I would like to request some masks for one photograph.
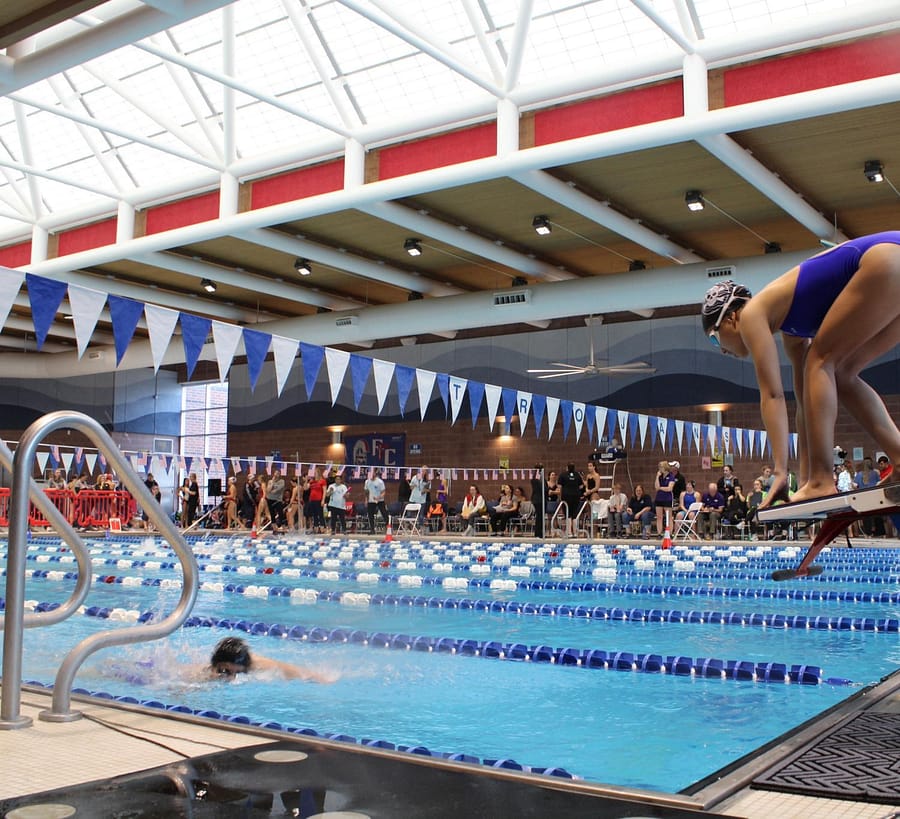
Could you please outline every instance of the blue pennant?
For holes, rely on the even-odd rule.
[[[395,378],[398,392],[399,408],[402,417],[405,413],[405,410],[415,377],[415,369],[398,364],[395,369]]]
[[[272,335],[244,327],[242,332],[247,360],[251,392],[254,390],[271,342]]]
[[[67,291],[67,283],[26,273],[26,280],[38,349],[41,349],[63,298]]]
[[[477,423],[485,391],[485,387],[484,383],[475,381],[468,381],[467,388],[471,414],[472,424],[473,430]]]
[[[180,312],[179,316],[182,332],[182,340],[186,359],[187,371],[187,379],[190,379],[212,326],[211,320],[191,314]]]
[[[562,417],[564,441],[566,440],[569,432],[573,411],[573,403],[569,400],[562,400],[560,403],[560,409]]]
[[[372,359],[358,354],[351,353],[350,358],[350,366],[354,403],[354,407],[358,412],[360,403],[370,373],[372,370]]]
[[[536,436],[540,436],[541,425],[546,409],[546,396],[537,394],[533,394],[532,399],[532,416],[534,421]]]
[[[300,348],[301,358],[303,365],[304,380],[307,396],[307,400],[311,400],[313,391],[324,359],[325,352],[323,347],[302,342],[300,342]]]
[[[143,303],[130,299],[109,294],[107,298],[112,324],[118,365],[121,361],[131,341],[137,324],[144,310]]]
[[[445,409],[445,416],[446,418],[448,413],[449,391],[449,374],[438,373],[436,379],[437,384]]]

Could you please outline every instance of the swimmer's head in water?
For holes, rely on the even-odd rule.
[[[714,285],[707,291],[701,309],[701,318],[703,330],[713,343],[718,347],[718,330],[725,318],[731,313],[744,306],[751,297],[751,291],[746,287],[729,280]]]
[[[214,648],[210,665],[214,676],[232,677],[238,673],[246,673],[250,668],[252,661],[248,646],[244,640],[236,637],[229,637],[220,641]]]

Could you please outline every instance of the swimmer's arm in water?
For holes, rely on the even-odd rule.
[[[288,679],[293,679],[309,681],[320,683],[332,683],[336,681],[338,675],[319,672],[309,668],[254,654],[252,667],[254,670],[267,671],[273,671]]]
[[[754,362],[760,394],[760,406],[762,418],[772,450],[774,463],[772,486],[759,508],[764,508],[780,498],[787,486],[787,473],[789,430],[787,410],[780,370],[778,350],[774,335],[764,303],[764,292],[746,304],[741,312],[740,325],[740,335]]]

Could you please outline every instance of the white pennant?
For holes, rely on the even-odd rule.
[[[97,459],[97,453],[90,453],[85,455],[85,459],[87,463],[89,475],[93,475]]]
[[[492,384],[485,384],[485,396],[489,422],[489,427],[492,432],[497,414],[502,391],[500,387]]]
[[[693,441],[696,451],[700,454],[700,442],[701,424],[694,421],[692,424],[692,431]]]
[[[797,456],[798,438],[798,433],[790,433],[790,444],[792,458]]]
[[[718,442],[717,435],[716,426],[712,424],[707,424],[707,441],[708,439],[711,454],[712,454],[718,451],[717,446]]]
[[[436,378],[436,373],[432,371],[424,370],[417,368],[416,373],[420,410],[420,417],[423,421],[433,392],[434,385]]]
[[[287,338],[273,335],[271,341],[271,348],[273,352],[276,375],[277,389],[277,396],[281,395],[294,363],[299,348],[297,341]]]
[[[39,451],[36,453],[36,457],[38,464],[40,473],[42,474],[45,472],[47,463],[49,459],[50,453],[49,451]]]
[[[598,443],[606,437],[606,424],[608,411],[606,407],[598,406],[596,410],[595,420],[597,432],[597,437]]]
[[[219,373],[219,382],[224,382],[227,376],[239,343],[242,337],[242,327],[217,321],[212,321],[212,330]]]
[[[78,357],[81,358],[89,343],[97,322],[106,303],[107,295],[101,292],[71,284],[68,284],[68,298],[72,314],[76,338]]]
[[[451,425],[455,423],[464,397],[466,392],[467,380],[450,375],[449,382],[449,393],[451,412]]]
[[[384,405],[395,369],[395,363],[384,361],[377,359],[373,359],[373,370],[378,407],[378,414],[382,412]]]
[[[532,392],[517,391],[517,404],[520,428],[520,437],[524,434],[529,416],[532,402]]]
[[[629,411],[619,410],[617,412],[617,418],[621,444],[624,448],[628,439],[628,431]]]
[[[667,444],[667,436],[668,426],[667,419],[663,418],[657,418],[657,424],[658,436],[662,444],[662,448],[665,453]]]
[[[730,453],[731,449],[731,428],[727,427],[723,427],[722,436],[722,443],[724,452]]]
[[[766,447],[767,437],[767,431],[763,430],[760,435],[760,448],[759,452],[760,456],[764,456]]]
[[[641,450],[645,449],[646,434],[647,432],[649,419],[647,415],[643,414],[638,414],[638,423],[640,439]]]
[[[24,279],[25,273],[20,271],[16,271],[6,268],[0,267],[0,320],[0,329],[4,326],[12,306],[18,294]]]
[[[736,444],[739,456],[742,457],[743,455],[743,428],[735,428],[735,436]]]
[[[344,379],[350,358],[350,353],[332,348],[326,346],[325,351],[325,357],[330,386],[332,402],[332,407],[336,403],[338,395]]]
[[[67,474],[70,472],[74,457],[74,453],[70,452],[61,453],[61,460],[62,460]]]
[[[179,313],[174,310],[147,303],[143,306],[151,345],[151,351],[155,373],[157,372],[165,354],[178,321]]]
[[[552,437],[557,419],[560,402],[559,398],[548,396],[546,400],[546,414],[548,422],[548,440]]]
[[[573,402],[573,420],[575,427],[576,439],[576,443],[579,441],[583,425],[585,412],[585,403]]]
[[[683,450],[684,422],[685,421],[680,420],[676,420],[675,423],[676,436],[678,441],[678,449],[680,455]]]

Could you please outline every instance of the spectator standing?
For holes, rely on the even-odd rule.
[[[326,488],[326,497],[331,523],[331,534],[335,535],[339,529],[342,534],[346,533],[346,501],[345,497],[349,489],[343,481],[343,477],[340,473],[336,473],[334,477],[334,482]]]
[[[558,479],[561,501],[566,504],[567,512],[566,536],[571,536],[573,532],[573,522],[580,510],[585,491],[585,486],[583,478],[580,473],[576,471],[574,463],[569,463],[565,472]]]
[[[284,525],[284,496],[285,482],[278,468],[272,470],[273,471],[268,483],[266,491],[266,497],[269,511],[272,521],[273,530],[276,532],[278,527]]]
[[[307,518],[315,532],[320,534],[325,532],[325,518],[323,513],[325,492],[327,484],[322,466],[316,466],[313,477],[309,484],[309,498],[306,511]]]
[[[673,493],[675,482],[675,478],[667,461],[660,461],[658,465],[658,471],[655,478],[654,487],[656,491],[654,501],[656,517],[657,535],[662,536],[665,529],[669,527],[669,519],[673,505]]]
[[[187,527],[191,526],[196,516],[200,499],[199,487],[196,473],[189,473],[189,481],[187,507],[187,519],[186,523]]]
[[[386,523],[388,519],[388,514],[385,502],[385,486],[382,476],[381,470],[376,469],[371,477],[366,480],[364,484],[364,491],[367,503],[367,513],[370,533],[375,533],[375,512],[379,512]]]

